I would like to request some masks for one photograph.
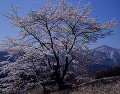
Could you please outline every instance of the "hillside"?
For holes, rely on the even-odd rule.
[[[120,84],[120,80],[119,82],[120,76],[117,81],[117,79],[116,78],[118,77],[113,77],[111,78],[107,78],[97,81],[99,82],[95,81],[96,83],[93,84],[94,80],[91,85],[91,83],[89,83],[87,84],[82,86],[81,88],[79,85],[79,87],[69,93],[70,94],[120,94],[120,88],[119,90]]]
[[[113,48],[105,45],[101,46],[100,46],[91,50],[95,51],[94,52],[94,54],[100,57],[102,57],[102,60],[97,63],[97,64],[93,62],[94,63],[90,63],[89,70],[92,74],[93,73],[97,71],[101,71],[100,70],[112,68],[112,67],[120,65],[120,49]],[[8,61],[13,62],[15,59],[14,55],[12,58],[8,59],[9,58],[5,56],[10,54],[7,53],[9,52],[7,52],[0,50],[0,62],[3,61],[10,60]]]
[[[3,51],[0,51],[0,62],[3,61],[7,60],[8,58],[4,56],[8,55],[8,53]]]
[[[98,47],[94,49],[92,49],[94,52],[94,54],[100,57],[102,57],[102,60],[97,64],[93,64],[95,63],[91,64],[90,68],[91,70],[92,71],[100,71],[101,70],[110,68],[116,66],[120,65],[120,49],[113,48],[105,45]],[[95,70],[92,70],[93,69]]]
[[[101,70],[110,68],[116,66],[120,65],[120,50],[115,48],[110,47],[105,45],[98,47],[94,49],[92,50],[94,50],[94,54],[99,56],[104,58],[97,64],[96,64],[93,62],[90,66],[90,71],[95,72]],[[80,92],[84,91],[86,92],[88,91],[83,90],[84,88],[88,88],[85,90],[87,90],[91,92],[90,90],[93,90],[90,88],[93,88],[93,87],[90,86],[89,88],[89,85],[85,85],[85,87],[81,88],[81,86],[77,87],[76,86],[76,84],[72,87],[73,89],[74,87],[75,91],[74,90],[70,92],[74,92],[72,93],[70,93],[71,94],[79,94],[81,93],[74,93],[75,92]],[[7,60],[9,58],[4,56],[9,54],[6,52],[1,51],[0,54],[0,60],[3,61]],[[108,83],[108,88],[105,89],[108,89],[112,87],[112,85],[115,85],[115,88],[117,88],[117,86],[114,84],[113,83],[114,83],[114,79],[112,84],[111,83],[112,82]],[[98,84],[100,83],[98,82],[97,85],[99,86],[94,86],[94,89],[95,90],[101,90],[101,89]],[[1,75],[0,76],[2,78],[3,78],[8,74],[3,74]],[[103,82],[102,84],[100,84],[100,86],[105,87],[107,87],[105,84],[103,85],[102,86]],[[15,59],[13,56],[9,61],[11,61]],[[28,93],[31,94],[40,94],[42,93],[37,93],[33,92],[34,93]],[[120,86],[120,82],[117,82],[117,85]],[[82,94],[92,94],[90,93],[85,93],[83,92]],[[101,94],[99,93],[92,93],[93,94]],[[61,93],[59,94],[65,94],[63,93]],[[65,93],[66,94],[69,94],[69,93]],[[41,91],[37,89],[39,91],[37,92]],[[77,76],[79,75],[78,73]],[[56,86],[51,86],[54,87]],[[102,89],[104,89],[103,87]],[[68,90],[66,91],[68,92]],[[56,92],[55,94],[57,94]],[[106,92],[105,94],[107,94]],[[73,83],[72,84],[73,86]],[[77,91],[76,89],[77,88]],[[120,92],[118,93],[119,94]]]
[[[117,77],[109,77],[97,80],[93,80],[88,82],[86,82],[82,84],[76,85],[72,85],[72,88],[69,88],[61,91],[55,90],[53,90],[47,94],[120,94],[120,88],[119,90],[120,84],[120,76],[115,76]],[[27,92],[27,94],[43,94],[42,90],[39,88],[37,89],[35,89]],[[54,85],[53,87],[55,87]]]
[[[11,62],[15,61],[14,60],[14,57],[12,57],[9,59],[10,58],[6,55],[9,55],[9,53],[5,51],[0,50],[0,62],[3,61],[7,61],[7,60]]]

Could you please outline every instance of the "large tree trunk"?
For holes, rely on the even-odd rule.
[[[63,90],[64,88],[64,82],[62,78],[60,78],[58,82],[59,88],[59,90]]]
[[[48,94],[48,92],[46,88],[45,89],[45,84],[43,83],[40,84],[42,85],[44,94]]]
[[[61,76],[59,69],[54,70],[54,73],[53,74],[55,78],[55,80],[59,87],[59,91],[60,90],[64,89],[64,85],[63,78]]]
[[[64,89],[64,78],[66,74],[68,69],[68,64],[69,66],[68,61],[68,57],[66,57],[66,61],[65,68],[64,68],[62,76],[60,77],[58,82],[59,86],[59,89],[62,90]]]
[[[62,74],[61,75],[59,63],[53,67],[54,73],[53,74],[55,78],[55,80],[59,86],[59,90],[63,90],[64,88],[64,78],[68,69],[68,64],[69,66],[68,61],[68,56],[66,56],[66,63]]]

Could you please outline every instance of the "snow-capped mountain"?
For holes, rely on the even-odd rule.
[[[114,58],[115,53],[116,54],[120,54],[120,49],[113,48],[106,45],[101,45],[103,46],[100,46],[94,49],[94,50],[98,50],[97,51],[105,53],[107,56],[107,57],[115,59]]]
[[[94,50],[94,54],[99,56],[103,58],[98,64],[92,64],[91,69],[95,69],[95,71],[98,71],[104,69],[109,68],[120,65],[120,49],[113,48],[105,45],[98,47],[94,49],[92,50]]]

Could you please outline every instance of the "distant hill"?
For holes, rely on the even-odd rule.
[[[4,51],[0,50],[0,63],[2,61],[6,61],[7,60],[11,62],[15,61],[14,60],[14,57],[13,57],[9,59],[7,58],[10,58],[6,56],[10,54],[6,51]]]
[[[102,45],[102,46],[97,47],[92,50],[96,50],[100,49],[100,51],[108,52],[109,53],[114,51],[118,51],[120,54],[120,49],[114,48],[106,45]]]
[[[92,50],[94,50],[94,54],[98,56],[103,57],[103,59],[97,64],[91,64],[91,68],[89,68],[93,71],[97,71],[110,68],[116,66],[120,65],[120,49],[113,48],[106,45],[104,45],[99,47],[98,47],[94,49]]]
[[[9,58],[4,56],[8,55],[8,53],[3,51],[0,51],[0,62],[3,61],[7,60]]]
[[[90,71],[93,72],[100,71],[101,70],[110,68],[115,66],[120,65],[120,49],[113,48],[106,45],[101,45],[103,46],[100,46],[96,48],[92,49],[93,50],[95,55],[97,55],[101,57],[103,57],[103,58],[98,64],[92,63],[90,66]],[[4,56],[9,55],[8,52],[7,52],[0,50],[0,63],[1,61],[5,61],[9,58]],[[15,59],[14,55],[13,57],[8,60],[11,62],[13,62]]]

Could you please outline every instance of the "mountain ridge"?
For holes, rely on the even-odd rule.
[[[103,57],[103,58],[98,64],[94,64],[94,61],[90,66],[90,70],[95,69],[95,71],[98,71],[104,69],[110,68],[115,66],[120,65],[120,49],[114,48],[106,45],[102,45],[102,46],[97,47],[91,50],[95,51],[94,52],[94,54],[100,56],[98,57]],[[4,51],[0,50],[0,63],[1,61],[5,61],[9,58],[4,56],[9,55],[7,51]],[[14,62],[14,56],[13,58],[9,59],[10,62]]]
[[[102,45],[102,46],[97,47],[91,50],[95,51],[94,52],[94,54],[98,56],[104,58],[97,64],[92,64],[91,67],[92,65],[91,70],[92,68],[95,69],[93,68],[97,69],[94,71],[100,71],[101,70],[110,68],[116,66],[120,65],[120,49],[114,48],[106,45]]]
[[[101,45],[103,46],[99,46],[91,50],[99,50],[97,49],[107,52],[114,51],[118,51],[120,54],[120,49],[111,47],[106,45]]]

